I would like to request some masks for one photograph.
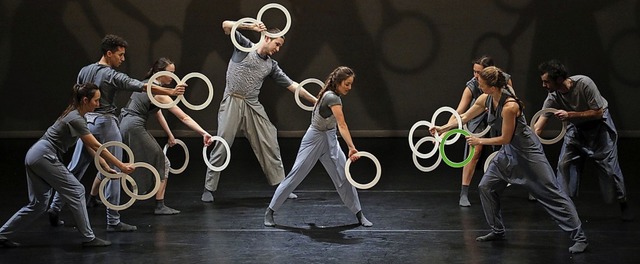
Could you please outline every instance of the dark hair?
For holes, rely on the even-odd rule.
[[[539,70],[541,76],[547,73],[550,80],[554,80],[554,81],[558,78],[566,79],[568,77],[568,73],[565,67],[559,60],[554,59],[542,63],[538,66],[538,70]]]
[[[506,77],[504,72],[499,68],[494,66],[490,66],[485,68],[480,72],[479,77],[487,82],[488,85],[500,88],[501,89],[507,91],[507,94],[511,96],[515,99],[522,109],[524,109],[524,105],[520,99],[516,95],[512,93],[511,89],[509,89]]]
[[[123,38],[116,35],[109,34],[104,37],[101,44],[101,49],[102,55],[107,55],[105,54],[109,51],[115,52],[120,47],[126,48],[128,45],[127,41],[123,39]]]
[[[64,118],[68,113],[74,110],[79,108],[82,104],[83,98],[88,98],[89,100],[93,98],[95,94],[99,89],[95,84],[91,83],[86,83],[84,84],[75,84],[72,89],[72,96],[69,103],[67,107],[63,112],[58,119]]]
[[[151,76],[160,71],[164,71],[167,66],[171,64],[175,64],[169,59],[164,57],[161,57],[153,63],[152,67],[149,70],[144,79],[149,79]]]
[[[344,66],[339,66],[331,72],[327,78],[326,78],[324,87],[320,91],[318,95],[318,99],[319,101],[327,90],[335,92],[339,84],[350,77],[356,77],[354,72],[351,68]]]
[[[483,66],[483,68],[484,68],[495,65],[493,60],[490,56],[484,55],[472,61],[473,64],[477,64]]]
[[[278,28],[271,28],[267,30],[268,33],[275,34],[280,32],[282,31]],[[285,36],[283,35],[278,38],[286,39],[285,38]],[[271,38],[274,39],[276,38]]]

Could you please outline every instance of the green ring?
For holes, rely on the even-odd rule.
[[[439,151],[443,161],[448,165],[451,167],[455,168],[459,168],[463,167],[470,162],[473,156],[473,153],[475,153],[475,147],[476,146],[472,145],[467,158],[461,162],[457,163],[458,162],[453,162],[449,160],[445,153],[444,148],[445,144],[444,143],[449,137],[456,133],[459,133],[465,136],[470,136],[470,133],[464,130],[460,129],[453,129],[443,134],[441,142],[439,146]]]

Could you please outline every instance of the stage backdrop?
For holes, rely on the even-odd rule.
[[[284,46],[274,57],[289,76],[299,82],[308,78],[324,79],[335,66],[346,65],[355,69],[357,75],[353,91],[343,99],[347,122],[355,136],[405,136],[409,128],[418,120],[430,120],[433,112],[441,106],[456,107],[466,82],[472,77],[471,60],[483,54],[493,55],[498,65],[512,75],[516,92],[525,101],[527,117],[531,117],[540,108],[545,96],[536,67],[542,61],[556,57],[565,62],[571,73],[588,75],[593,78],[608,101],[616,124],[623,136],[640,136],[640,125],[636,116],[640,109],[636,94],[640,85],[640,0],[527,0],[505,1],[432,0],[426,1],[402,0],[342,0],[298,1],[277,1],[291,13],[291,27]],[[229,37],[221,29],[222,20],[255,17],[262,6],[273,1],[263,0],[110,0],[71,1],[61,0],[1,0],[0,8],[0,137],[39,137],[67,105],[71,88],[81,67],[100,59],[99,43],[105,34],[118,34],[129,41],[126,60],[119,70],[136,78],[143,78],[153,61],[162,55],[176,61],[178,77],[194,71],[205,74],[214,84],[214,100],[202,111],[184,110],[207,130],[215,131],[217,127],[217,112],[225,84],[225,72],[233,47]],[[300,136],[309,124],[310,114],[297,106],[291,93],[267,79],[262,89],[261,100],[281,136]],[[203,81],[191,79],[186,98],[193,103],[203,103],[208,93]],[[286,21],[279,9],[268,9],[262,20],[270,27],[284,27]],[[195,135],[171,115],[167,114],[171,127],[186,136]],[[122,92],[116,101],[123,107],[129,95]],[[161,136],[159,125],[153,120],[149,128]],[[309,84],[308,89],[316,94],[319,86]],[[247,34],[255,41],[256,35]]]

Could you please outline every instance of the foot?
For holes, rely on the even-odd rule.
[[[528,200],[531,201],[536,201],[538,200],[529,193],[528,196]]]
[[[116,225],[107,225],[106,231],[109,232],[131,232],[137,230],[137,227],[132,225],[127,224],[123,222],[121,222]]]
[[[211,203],[214,201],[213,192],[205,189],[201,197],[201,200],[202,202]]]
[[[0,248],[12,248],[19,247],[20,245],[19,243],[15,242],[12,241],[6,238],[0,238]]]
[[[584,242],[576,242],[574,245],[569,248],[569,252],[572,253],[581,253],[585,251],[588,245],[588,243]]]
[[[297,199],[298,197],[295,193],[291,193],[288,195],[288,199]]]
[[[274,211],[270,208],[267,208],[266,213],[265,211],[264,225],[268,227],[274,227],[275,225],[275,223],[273,215]]]
[[[97,196],[89,195],[89,197],[86,204],[87,208],[93,208],[105,205],[102,202]]]
[[[181,211],[165,206],[163,206],[159,208],[155,208],[154,213],[156,215],[173,215],[181,213],[179,212]]]
[[[471,204],[470,203],[467,196],[465,195],[461,195],[463,196],[460,196],[459,202],[459,206],[464,207],[470,207]]]
[[[82,245],[84,247],[99,247],[110,246],[112,242],[105,240],[96,237],[92,240],[87,242],[83,242]]]
[[[477,237],[476,240],[476,241],[483,242],[492,241],[496,241],[505,240],[505,235],[503,234],[499,234],[492,232],[486,235]]]
[[[621,219],[624,221],[630,221],[634,220],[634,216],[630,209],[627,201],[622,201],[624,202],[620,202],[621,214]]]
[[[357,217],[360,224],[365,227],[372,227],[373,225],[373,223],[368,220],[362,213],[361,211],[357,213],[356,216]]]
[[[65,225],[64,224],[64,221],[59,219],[59,212],[55,211],[51,209],[48,209],[47,211],[49,218],[50,225],[54,227],[61,226]]]

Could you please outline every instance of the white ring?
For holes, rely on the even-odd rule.
[[[115,205],[109,202],[106,198],[104,194],[104,188],[108,182],[109,181],[113,179],[105,178],[101,181],[99,188],[99,196],[104,205],[109,208],[113,210],[119,211],[124,210],[130,207],[136,200],[135,198],[131,198],[127,203],[120,205]],[[125,179],[131,183],[133,187],[135,193],[137,193],[138,189],[136,184],[132,177],[126,174],[125,173],[123,179]]]
[[[299,94],[300,91],[306,83],[314,83],[319,85],[321,89],[323,88],[325,84],[321,81],[318,79],[312,78],[308,78],[299,83],[295,90],[294,97],[295,100],[299,107],[307,111],[312,111],[314,107],[312,106],[307,106],[300,101]]]
[[[120,172],[115,174],[108,172],[101,167],[100,162],[100,155],[102,151],[108,147],[113,146],[121,147],[125,151],[126,151],[129,157],[129,163],[134,163],[134,156],[132,150],[128,146],[121,142],[115,141],[110,141],[101,145],[96,151],[94,158],[94,163],[98,171],[103,175],[108,178],[113,179],[117,179],[122,177],[126,174]]]
[[[152,82],[158,78],[158,77],[163,76],[168,76],[170,77],[178,83],[181,83],[181,81],[173,72],[167,71],[160,71],[152,75],[148,81],[146,91],[149,98],[152,103],[160,108],[167,109],[177,105],[177,104],[183,97],[183,95],[180,95],[175,98],[173,102],[165,104],[164,104],[160,102],[155,99],[151,88],[154,82]]]
[[[464,130],[468,132],[469,132],[470,135],[476,137],[484,137],[490,130],[491,126],[489,125],[487,125],[487,126],[484,130],[479,133],[474,133],[469,130],[467,124],[464,124],[463,127]]]
[[[540,139],[541,144],[553,144],[558,142],[563,138],[566,133],[567,126],[567,122],[566,121],[562,121],[562,127],[560,132],[557,137],[556,137],[552,139],[545,139],[538,135],[539,140]],[[558,111],[557,109],[551,108],[543,108],[535,114],[531,120],[530,125],[530,126],[533,130],[535,123],[542,114],[549,113],[554,113]]]
[[[486,172],[491,162],[497,154],[499,152],[497,151],[493,152],[486,158],[484,165],[484,170],[482,171]]]
[[[176,144],[177,144],[183,147],[184,152],[185,156],[185,160],[183,166],[178,169],[174,169],[170,167],[169,168],[169,172],[173,174],[178,174],[182,173],[186,169],[189,162],[189,153],[188,149],[186,145],[183,141],[179,139],[175,139]],[[163,149],[163,153],[165,154],[165,158],[169,145],[167,144],[166,143]]]
[[[438,115],[443,112],[450,112],[456,118],[458,125],[458,129],[462,129],[462,120],[460,116],[455,109],[452,108],[447,106],[442,106],[444,107],[441,107],[435,111],[432,117],[431,123],[434,125]],[[450,141],[444,142],[445,145],[449,145],[454,144],[459,138],[461,133],[457,133]],[[441,143],[442,139],[440,135],[439,135],[436,130],[436,134],[433,136]]]
[[[145,168],[149,170],[154,174],[155,178],[155,184],[153,190],[146,194],[142,195],[137,195],[137,185],[134,180],[131,180],[135,183],[131,183],[135,186],[135,191],[133,192],[127,187],[126,182],[130,176],[124,177],[121,178],[121,186],[125,193],[133,199],[144,200],[148,199],[156,194],[160,187],[161,183],[160,175],[156,169],[148,163],[142,162],[138,162],[130,165],[133,167],[141,167]]]
[[[422,120],[415,123],[410,130],[408,138],[410,147],[415,156],[416,156],[422,159],[427,159],[433,156],[438,150],[438,142],[436,141],[434,149],[430,152],[425,154],[418,151],[418,144],[414,145],[413,142],[413,135],[415,131],[418,127],[423,125],[428,127],[429,128],[433,127],[432,122]],[[429,137],[431,136],[426,136]]]
[[[277,33],[273,33],[265,32],[265,35],[271,38],[277,38],[285,35],[288,31],[291,25],[291,18],[290,14],[287,9],[283,6],[279,4],[275,3],[269,3],[261,8],[258,13],[257,16],[256,20],[257,20],[261,22],[261,19],[263,14],[267,9],[274,8],[280,9],[284,14],[286,18],[286,24],[284,29]]]
[[[218,136],[214,136],[213,135],[212,140],[217,140],[221,142],[225,148],[227,153],[227,157],[224,164],[220,167],[216,167],[210,163],[208,158],[207,151],[207,147],[206,144],[203,148],[202,154],[204,161],[208,168],[214,171],[221,171],[225,169],[228,165],[230,161],[231,152],[228,144],[222,137]]]
[[[264,41],[266,31],[264,31],[260,32],[260,40],[256,43],[252,43],[252,46],[248,48],[241,45],[237,42],[235,34],[237,27],[241,24],[245,22],[251,22],[255,23],[259,22],[259,21],[253,18],[246,17],[239,20],[233,25],[230,33],[231,39],[232,42],[237,49],[244,52],[250,52],[255,50],[259,47],[258,43],[259,44]]]
[[[349,171],[351,161],[348,157],[345,166],[345,174],[347,179],[355,188],[362,189],[368,189],[374,186],[379,180],[381,176],[381,166],[377,158],[370,153],[363,151],[358,152],[353,155],[357,155],[361,157],[367,157],[371,159],[374,163],[376,167],[376,174],[374,179],[369,183],[365,184],[361,184],[355,181],[352,177]]]
[[[196,72],[192,72],[184,76],[180,82],[186,85],[186,81],[191,78],[196,77],[201,79],[207,84],[209,92],[208,96],[204,103],[203,103],[199,105],[193,105],[188,102],[184,96],[180,98],[181,100],[187,108],[194,110],[201,110],[205,108],[209,105],[213,98],[214,94],[213,86],[211,82],[204,74]]]
[[[442,156],[441,155],[437,155],[437,157],[436,162],[432,165],[428,167],[425,167],[418,163],[417,156],[417,152],[413,152],[412,158],[413,158],[414,165],[415,165],[418,170],[425,172],[429,172],[433,170],[437,167],[438,167],[442,160]],[[416,148],[417,148],[423,143],[426,141],[430,141],[434,143],[435,146],[434,149],[438,150],[438,142],[434,137],[428,136],[420,139],[416,144]]]

